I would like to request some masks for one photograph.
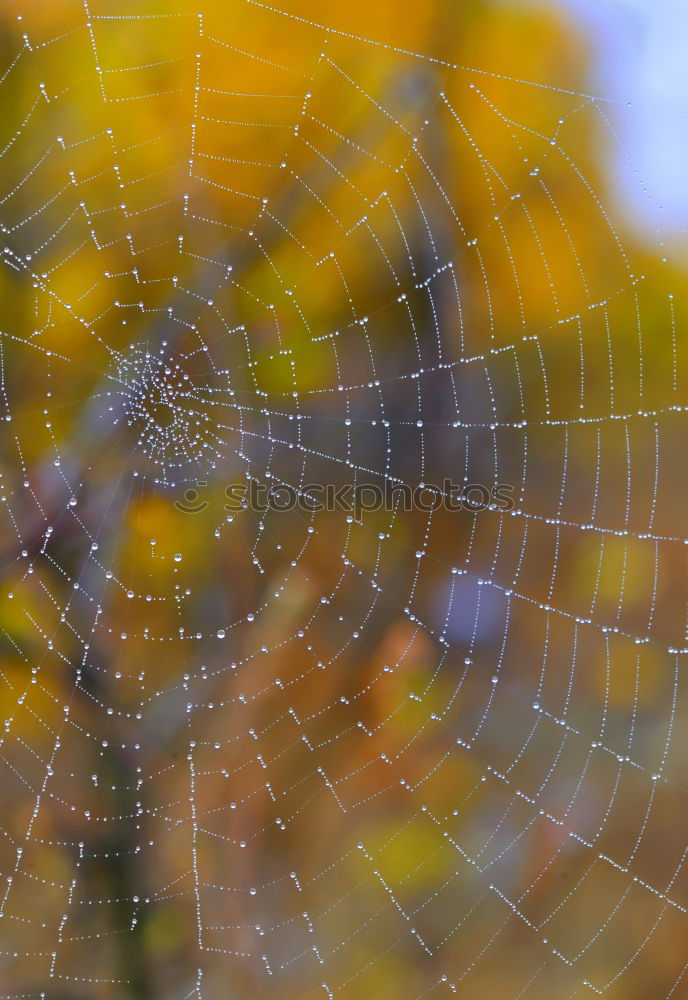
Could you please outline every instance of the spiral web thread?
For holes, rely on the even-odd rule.
[[[13,48],[3,77],[3,405],[3,782],[2,997],[623,996],[685,997],[685,797],[681,767],[686,569],[680,450],[683,421],[679,283],[661,243],[649,249],[623,230],[589,147],[617,141],[613,103],[572,86],[501,71],[497,55],[468,66],[359,33],[250,2],[203,10],[144,12],[125,3],[19,7],[5,18]],[[226,484],[422,484],[443,492],[445,480],[513,486],[513,510],[227,511]]]

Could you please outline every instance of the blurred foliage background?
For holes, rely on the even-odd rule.
[[[396,1000],[424,996],[639,999],[685,995],[686,926],[683,648],[686,644],[684,272],[622,212],[607,169],[615,108],[591,96],[587,44],[556,7],[471,0],[380,0],[329,7],[320,0],[291,0],[284,13],[237,0],[151,9],[127,0],[28,0],[2,8],[2,221],[7,261],[0,273],[3,396],[2,479],[2,870],[7,879],[0,966],[1,996],[67,998],[278,998],[327,996]],[[352,522],[341,512],[226,513],[224,489],[249,474],[261,481],[356,483],[384,473],[414,484],[444,480],[513,484],[516,512],[368,512]],[[131,361],[136,344],[161,355],[197,389],[198,410],[169,416]],[[199,438],[176,470],[161,460],[167,429]],[[147,443],[131,410],[133,392],[158,428]],[[175,506],[192,487],[205,507],[192,515]]]

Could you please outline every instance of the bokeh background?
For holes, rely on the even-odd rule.
[[[646,1000],[686,997],[685,718],[686,580],[685,101],[678,87],[685,18],[675,5],[376,0],[339,5],[293,0],[277,9],[241,0],[149,6],[117,0],[7,2],[0,15],[3,267],[0,271],[2,411],[1,632],[2,763],[0,995],[53,1000],[334,997],[397,1000],[425,997]],[[249,477],[261,483],[470,482],[513,486],[514,511],[276,512],[226,513],[224,489]]]

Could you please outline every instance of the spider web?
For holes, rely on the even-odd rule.
[[[132,997],[649,997],[685,997],[686,838],[681,719],[686,638],[681,276],[663,247],[638,240],[617,213],[594,151],[615,141],[616,104],[589,93],[559,27],[543,40],[479,7],[472,18],[448,4],[395,19],[384,4],[325,17],[322,4],[290,14],[253,1],[193,10],[90,3],[23,6],[5,14],[2,153],[2,587],[2,997]],[[312,484],[445,487],[447,481],[511,486],[514,509],[455,510],[227,509],[228,487],[283,486],[305,496]],[[510,38],[549,54],[525,72]]]

